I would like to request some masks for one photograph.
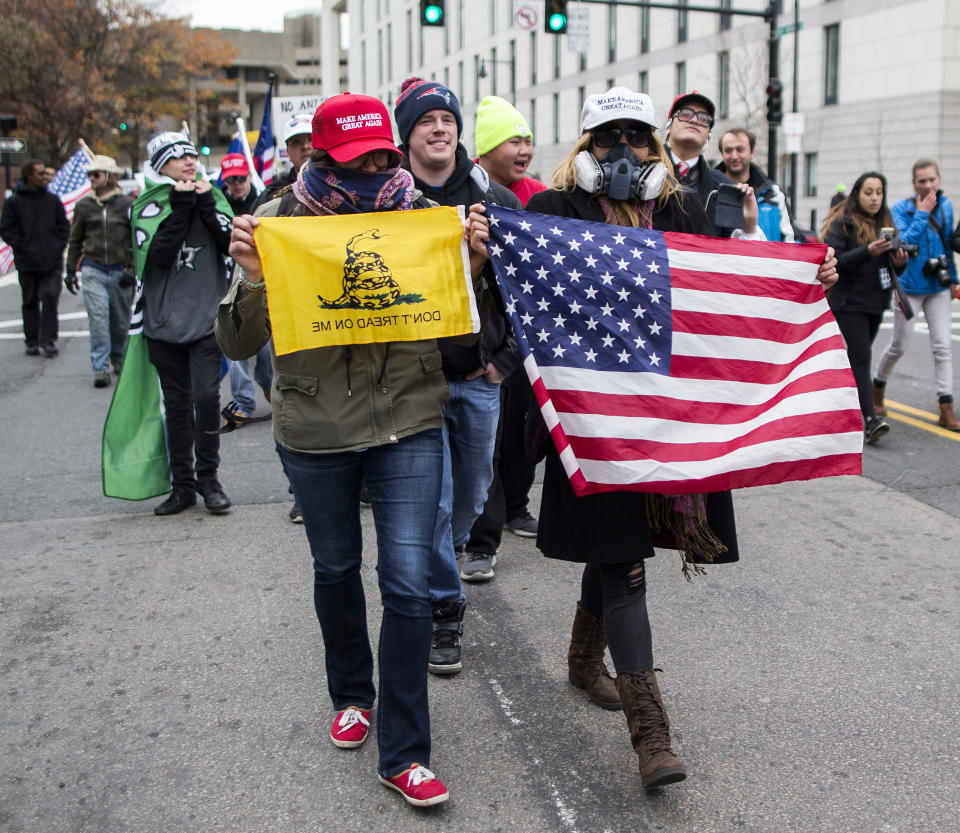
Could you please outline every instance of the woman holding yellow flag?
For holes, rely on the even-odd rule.
[[[427,692],[427,668],[432,636],[429,565],[442,474],[441,409],[448,395],[435,338],[418,336],[415,328],[401,338],[391,328],[399,321],[433,319],[425,291],[395,278],[396,266],[408,254],[385,246],[393,213],[433,205],[416,191],[410,174],[402,169],[385,105],[369,96],[341,94],[324,101],[313,118],[313,155],[289,190],[258,210],[256,217],[236,217],[230,251],[238,265],[230,291],[220,305],[215,333],[225,353],[234,360],[252,356],[274,333],[273,427],[279,455],[302,513],[314,563],[314,602],[323,635],[328,688],[336,714],[330,730],[331,741],[340,748],[357,748],[365,741],[376,696],[360,569],[362,542],[359,507],[361,481],[369,488],[378,541],[378,575],[384,612],[378,648],[379,698],[377,702],[378,778],[416,807],[446,802],[448,790],[429,768],[431,750]],[[486,226],[479,207],[470,219],[472,246],[467,258],[462,221],[454,214],[453,238],[444,250],[405,238],[403,249],[412,250],[420,272],[429,272],[449,254],[471,293],[470,276],[478,276],[485,259]],[[268,229],[290,234],[306,249],[339,233],[340,262],[335,274],[321,266],[287,279],[270,259]],[[296,280],[307,281],[312,293],[304,304],[322,331],[327,320],[332,340],[319,347],[295,334],[284,343],[278,328]],[[443,224],[423,213],[417,226]],[[391,340],[369,341],[380,326]],[[344,329],[352,333],[348,342],[332,339]]]

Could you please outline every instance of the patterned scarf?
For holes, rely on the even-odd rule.
[[[701,562],[711,562],[727,548],[712,531],[707,523],[706,494],[691,494],[671,495],[648,493],[646,497],[646,513],[655,546],[678,549],[681,555],[683,575],[689,582],[694,574],[706,574]],[[655,201],[649,200],[639,203],[638,210],[641,228],[652,229]],[[613,206],[608,198],[600,197],[599,202],[608,223],[617,225]]]
[[[319,167],[307,164],[302,166],[292,187],[293,192],[297,199],[317,215],[331,214],[360,213],[390,210],[406,210],[411,208],[414,188],[413,177],[409,172],[399,167],[382,172],[370,173],[341,168]]]

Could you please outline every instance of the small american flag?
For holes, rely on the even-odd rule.
[[[272,79],[269,83],[264,105],[264,110],[257,142],[252,155],[259,175],[265,185],[271,185],[275,172],[275,144],[271,127],[271,104],[273,85]]]
[[[816,277],[825,247],[734,240],[620,227],[488,206],[491,228],[491,258],[541,411],[575,491],[580,495],[615,490],[680,493],[712,491],[861,472],[862,424],[857,395],[841,335]]]
[[[61,167],[48,185],[48,190],[58,195],[63,203],[68,221],[72,220],[76,203],[85,196],[91,193],[86,167],[91,158],[82,147],[68,159],[65,164]]]

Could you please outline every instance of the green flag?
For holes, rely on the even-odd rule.
[[[142,312],[139,287],[121,371],[116,384],[102,434],[102,482],[104,496],[133,500],[142,500],[170,492],[170,475],[165,436],[158,375],[148,356],[147,346],[142,329]]]

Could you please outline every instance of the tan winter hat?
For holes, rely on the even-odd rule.
[[[87,172],[92,172],[97,171],[109,174],[121,175],[125,172],[118,166],[113,158],[103,155],[95,155],[91,161],[87,164],[86,168]]]

